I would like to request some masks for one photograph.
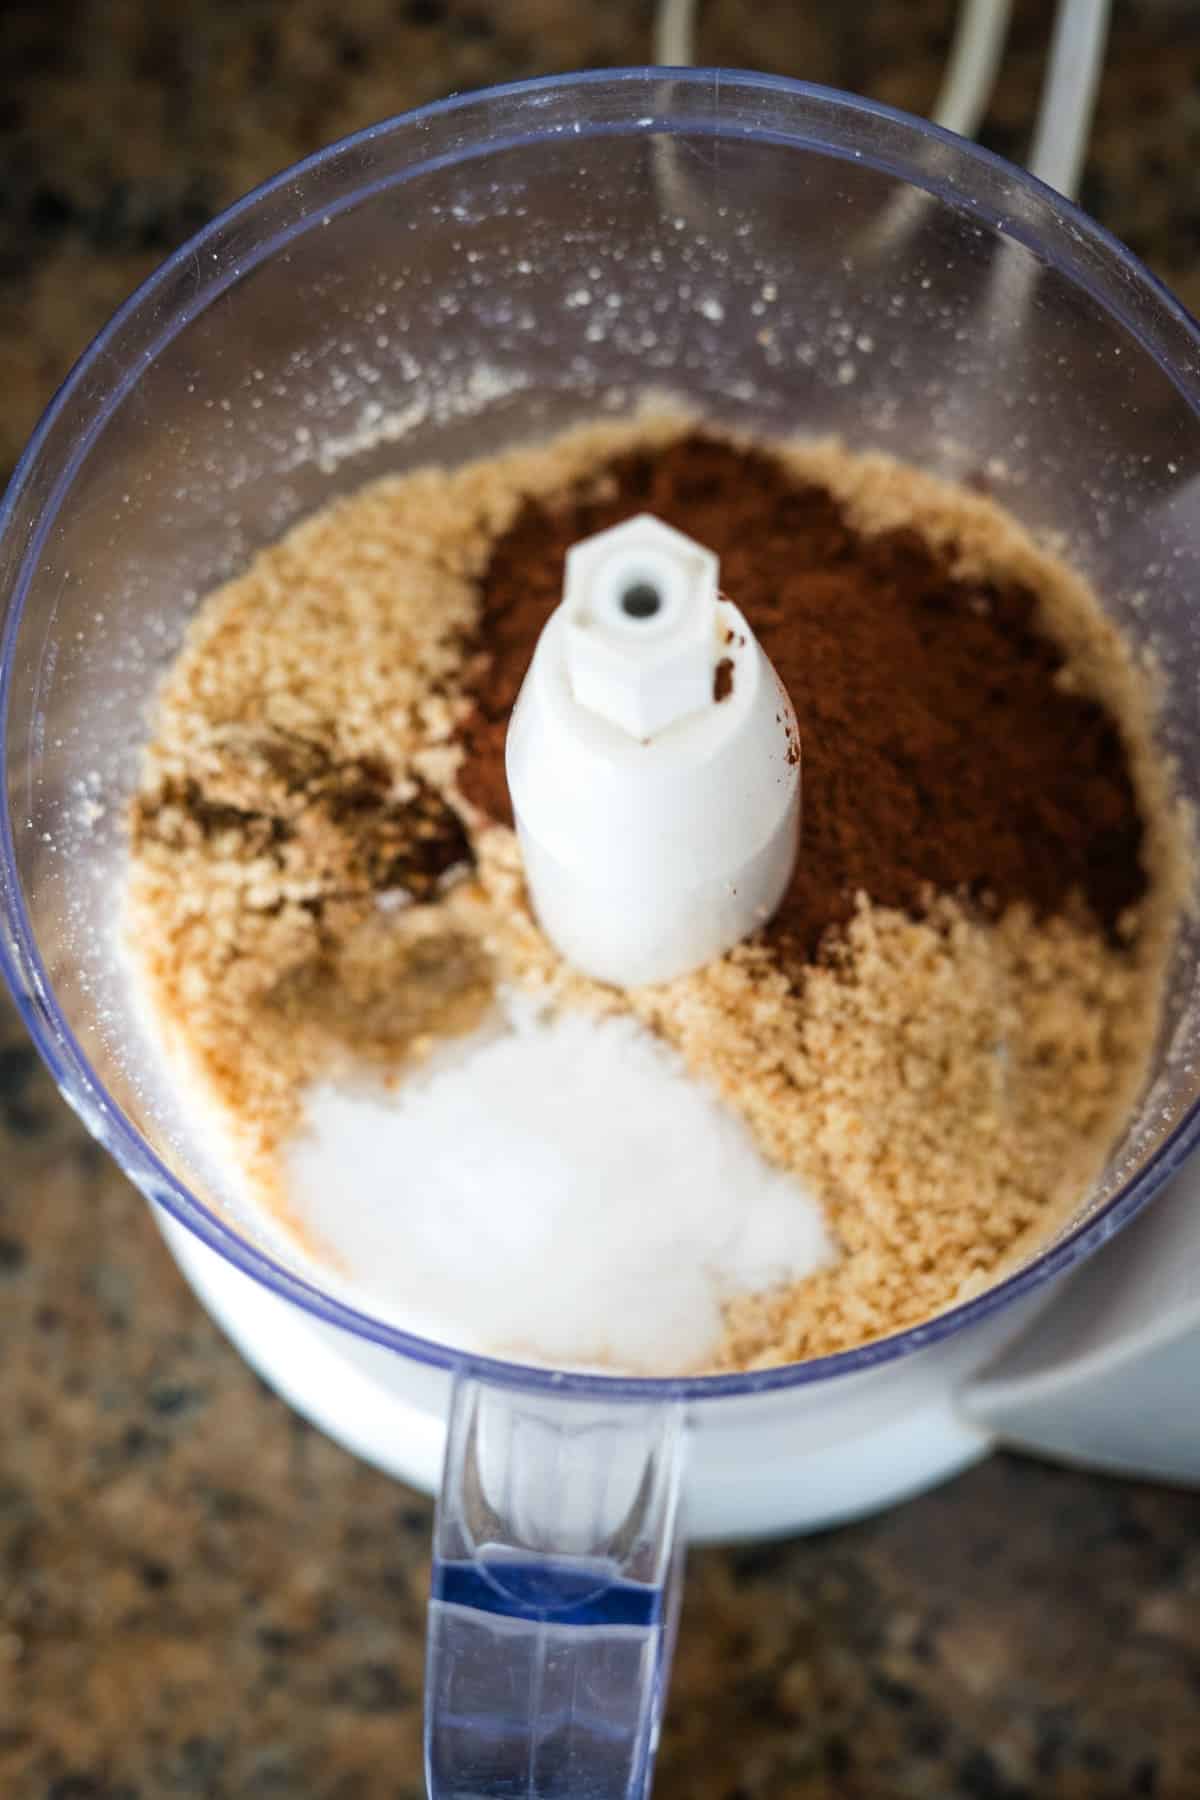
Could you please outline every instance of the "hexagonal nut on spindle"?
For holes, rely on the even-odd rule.
[[[563,602],[567,672],[575,701],[637,738],[648,739],[712,702],[717,645],[718,558],[710,551],[647,513],[576,543],[567,553]]]

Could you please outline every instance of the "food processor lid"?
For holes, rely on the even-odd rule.
[[[1062,1279],[1055,1296],[1029,1329],[962,1390],[960,1402],[968,1417],[1004,1445],[1096,1470],[1187,1484],[1200,1482],[1200,1167],[1190,1161],[1161,1196],[1091,1257]]]

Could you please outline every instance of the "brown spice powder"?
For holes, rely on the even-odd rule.
[[[521,982],[567,1004],[634,1011],[742,1112],[767,1157],[796,1171],[824,1201],[845,1252],[839,1264],[791,1288],[731,1306],[719,1366],[751,1366],[841,1349],[917,1322],[983,1285],[1053,1229],[1086,1190],[1143,1084],[1182,862],[1140,681],[1086,588],[989,502],[887,461],[819,445],[752,451],[664,417],[597,427],[463,469],[388,479],[315,515],[204,604],[166,681],[133,822],[130,943],[165,1033],[226,1110],[262,1192],[282,1209],[277,1157],[312,1078],[365,1060],[391,1075],[482,1015],[495,980]],[[503,785],[502,734],[538,628],[559,595],[562,550],[575,537],[647,508],[722,552],[722,584],[744,609],[794,695],[804,740],[805,834],[799,877],[770,933],[680,982],[625,994],[581,980],[561,963],[530,915]]]
[[[881,905],[919,912],[929,889],[966,895],[995,911],[1021,899],[1047,917],[1079,893],[1109,933],[1145,893],[1141,819],[1118,727],[1103,705],[1058,684],[1067,656],[1037,625],[1038,595],[1021,580],[963,579],[912,527],[869,534],[854,529],[829,489],[796,477],[778,456],[693,432],[663,450],[639,450],[612,462],[598,482],[555,503],[529,500],[493,550],[481,583],[482,609],[476,641],[487,658],[475,685],[460,787],[489,818],[511,824],[503,755],[508,716],[542,626],[561,596],[565,553],[573,542],[648,510],[718,554],[723,587],[736,601],[793,698],[804,756],[804,849],[771,935],[807,956],[829,928],[847,924],[860,891]]]

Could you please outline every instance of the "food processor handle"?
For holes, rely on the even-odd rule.
[[[1087,1467],[1183,1484],[1200,1484],[1200,1162],[1193,1158],[1137,1218],[1062,1282],[1054,1299],[1026,1332],[966,1387],[961,1400],[970,1418],[1010,1446]]]
[[[649,1790],[675,1633],[682,1566],[679,1497],[686,1438],[683,1409],[673,1402],[595,1401],[585,1394],[501,1387],[477,1380],[468,1372],[455,1379],[443,1480],[435,1519],[426,1678],[426,1774],[431,1800],[595,1796],[597,1800],[640,1800]]]

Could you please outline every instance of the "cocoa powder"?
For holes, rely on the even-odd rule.
[[[957,579],[946,561],[912,530],[863,535],[828,490],[800,479],[772,454],[693,432],[668,445],[619,455],[556,504],[530,498],[495,544],[483,576],[460,789],[491,820],[512,822],[503,762],[508,716],[541,629],[561,595],[565,551],[579,539],[646,510],[703,543],[720,557],[722,590],[742,609],[790,693],[798,716],[804,762],[803,847],[794,879],[770,930],[780,945],[811,958],[829,931],[850,921],[860,890],[880,905],[920,914],[933,890],[968,897],[988,912],[1025,900],[1039,918],[1061,913],[1079,895],[1111,938],[1145,891],[1141,821],[1119,728],[1103,707],[1057,683],[1064,654],[1037,626],[1037,595],[1025,585]]]

